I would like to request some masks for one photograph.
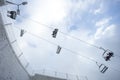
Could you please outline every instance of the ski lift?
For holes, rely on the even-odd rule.
[[[24,35],[25,31],[24,29],[21,29],[20,33],[20,37],[22,37]]]
[[[17,15],[20,15],[20,10],[19,6],[21,5],[25,5],[29,3],[25,2],[22,2],[21,4],[17,4],[17,8],[18,6],[17,11]]]
[[[110,58],[113,57],[114,57],[114,53],[108,49],[106,51],[104,48],[100,47],[100,49],[102,49],[104,51],[102,55],[105,60],[106,61],[110,61]]]
[[[112,56],[113,58],[114,53],[112,52],[113,51],[108,50],[104,51],[103,56],[103,58],[106,60],[104,61],[109,61]]]
[[[6,15],[12,19],[16,19],[17,15],[17,12],[15,11],[7,11],[8,15]]]
[[[20,8],[18,8],[22,5],[27,5],[29,3],[27,2],[23,2],[19,4],[13,2],[7,1],[5,2],[9,4],[16,5],[17,7],[17,13],[16,11],[17,15],[20,15]]]
[[[56,37],[58,31],[57,27],[56,30],[55,28],[52,34],[53,38],[57,38]]]
[[[98,63],[96,61],[97,66],[98,66],[101,73],[105,73],[107,71],[108,67],[103,64],[98,65]]]
[[[62,48],[59,46],[58,45],[56,53],[59,54]]]

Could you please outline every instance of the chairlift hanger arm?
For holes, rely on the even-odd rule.
[[[9,1],[5,1],[8,3],[14,5],[19,5],[17,4]]]
[[[19,5],[24,5],[29,4],[27,2],[23,2],[19,4],[8,1],[5,1],[8,3],[14,5],[21,6]]]

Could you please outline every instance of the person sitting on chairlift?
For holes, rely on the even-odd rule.
[[[109,61],[111,57],[114,57],[114,53],[111,51],[107,49],[106,51],[104,48],[100,47],[101,50],[102,48],[103,52],[104,50],[103,57],[105,60],[105,61]]]
[[[17,13],[16,11],[9,11],[6,13],[9,13],[9,15],[6,15],[9,17],[13,19],[16,19]]]
[[[107,61],[110,60],[111,57],[113,57],[113,52],[108,52],[106,56],[103,58]]]

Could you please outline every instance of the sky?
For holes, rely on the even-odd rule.
[[[34,70],[35,72],[39,73],[41,69],[46,69],[50,70],[64,73],[68,73],[76,75],[80,75],[87,76],[89,80],[120,80],[120,69],[119,71],[120,61],[120,37],[119,39],[120,33],[120,0],[27,0],[28,4],[28,5],[20,7],[21,11],[21,16],[16,17],[18,18],[14,22],[17,28],[25,29],[27,31],[22,38],[21,36],[20,38],[19,33],[21,31],[15,28],[14,31],[19,45],[22,51],[30,65]],[[86,44],[74,38],[69,37],[73,36],[78,38],[91,44],[113,51],[115,56],[109,61],[107,62],[103,59],[102,54],[103,54],[103,50],[97,48]],[[94,60],[100,63],[104,64],[109,67],[105,74],[100,73],[99,69],[95,62],[91,60]],[[52,31],[56,28],[60,29],[59,30],[56,38],[51,37]],[[57,46],[58,45],[62,46],[63,47],[60,53],[61,54],[56,54]],[[12,1],[19,2],[24,0],[17,1],[19,0],[14,0]],[[38,36],[37,37],[33,35],[29,34],[32,33]],[[81,57],[81,55],[82,55],[87,57]],[[65,50],[68,49],[72,51]],[[64,34],[61,33],[66,33]],[[50,43],[55,43],[53,44]],[[75,53],[72,52],[77,52]]]

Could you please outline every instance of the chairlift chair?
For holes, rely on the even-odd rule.
[[[105,61],[109,61],[111,57],[114,57],[114,53],[111,51],[107,49],[108,50],[104,50],[104,51],[103,55],[102,55],[105,60]]]
[[[15,11],[7,11],[8,15],[6,15],[12,19],[16,19],[17,15],[17,12]]]
[[[98,65],[98,63],[96,61],[97,66],[98,66],[101,73],[105,73],[107,71],[108,67],[103,64]]]
[[[16,19],[16,16],[19,15],[20,15],[20,11],[19,6],[28,4],[28,2],[23,2],[19,4],[12,2],[8,1],[4,1],[9,4],[16,5],[17,7],[17,11],[9,11],[10,15],[8,16],[13,19]]]
[[[56,38],[58,30],[57,28],[55,29],[54,30],[52,34],[53,38]]]
[[[103,64],[102,64],[99,66],[99,69],[101,69],[100,71],[101,73],[105,73],[108,68],[108,67]],[[103,67],[103,68],[102,67]],[[101,68],[102,68],[102,69]]]
[[[20,33],[20,37],[22,37],[24,35],[25,31],[24,29],[21,29]]]
[[[59,46],[58,45],[56,53],[59,54],[62,48]]]

